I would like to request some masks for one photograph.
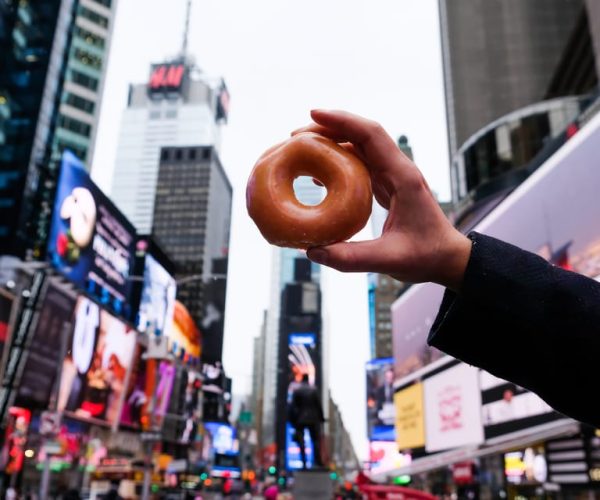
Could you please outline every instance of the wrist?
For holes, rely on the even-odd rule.
[[[471,253],[472,247],[472,241],[466,236],[454,229],[447,239],[441,250],[438,268],[435,273],[432,281],[437,283],[456,292],[460,290]]]

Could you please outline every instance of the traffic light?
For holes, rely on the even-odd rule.
[[[268,473],[271,475],[275,475],[277,472],[277,468],[274,466],[270,466],[268,469]]]
[[[394,477],[393,482],[396,485],[405,485],[410,483],[411,479],[409,475],[400,475],[402,476],[398,476]]]
[[[330,474],[330,479],[334,481],[337,480],[338,476],[336,472],[334,471],[333,470]]]

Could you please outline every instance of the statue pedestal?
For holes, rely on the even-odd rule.
[[[308,470],[299,470],[294,473],[294,482],[292,491],[294,500],[304,500],[331,499],[333,496],[333,484],[328,470],[324,469],[312,469]]]

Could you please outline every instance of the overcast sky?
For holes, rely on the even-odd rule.
[[[249,392],[252,369],[252,339],[259,334],[263,310],[268,308],[271,251],[248,216],[245,207],[245,185],[253,164],[265,149],[288,136],[290,131],[308,122],[310,108],[343,108],[379,121],[393,137],[408,135],[418,165],[441,199],[449,198],[448,162],[437,5],[437,0],[193,0],[188,51],[209,76],[224,76],[231,94],[230,119],[223,133],[222,160],[234,189],[224,357],[225,368],[234,379],[234,393]],[[148,76],[150,64],[171,58],[181,47],[186,0],[119,0],[92,175],[102,188],[109,193],[121,116],[126,104],[128,84],[144,82]],[[367,457],[366,443],[364,362],[369,358],[368,335],[367,282],[364,274],[344,275],[330,270],[323,275],[325,320],[330,337],[329,374],[333,396],[340,407],[360,458]],[[359,239],[371,237],[368,229],[358,234]]]

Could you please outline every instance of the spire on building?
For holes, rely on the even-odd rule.
[[[189,29],[191,10],[191,0],[187,0],[187,4],[185,22],[183,37],[181,53],[181,58],[184,62],[187,57],[187,53],[188,39]]]

